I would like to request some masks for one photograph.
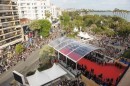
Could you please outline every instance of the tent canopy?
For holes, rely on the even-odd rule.
[[[87,34],[89,33],[82,32],[80,31],[78,35],[78,36],[83,37],[83,38],[92,40],[93,38],[92,37]]]
[[[62,54],[68,58],[75,62],[77,62],[86,55],[95,50],[100,49],[101,49],[101,48],[94,46],[90,44],[84,44],[77,41],[76,40],[65,37],[60,37],[62,38],[59,38],[51,42],[49,45],[54,48],[54,49]]]
[[[54,64],[53,67],[44,71],[40,72],[37,70],[34,75],[28,76],[27,79],[28,81],[30,86],[40,86],[52,81],[66,74],[68,74],[58,65]]]

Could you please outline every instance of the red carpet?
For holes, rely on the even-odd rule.
[[[84,58],[82,59],[78,62],[81,66],[82,64],[87,66],[87,70],[90,71],[93,67],[94,71],[94,74],[98,75],[102,73],[103,75],[103,80],[107,78],[111,78],[109,79],[113,78],[114,80],[114,84],[116,80],[123,72],[124,72],[125,68],[120,69],[113,65],[107,65],[103,66],[98,64],[94,62],[91,62],[91,61]]]

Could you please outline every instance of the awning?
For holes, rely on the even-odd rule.
[[[37,70],[34,75],[28,76],[27,79],[29,83],[30,86],[41,86],[48,83],[49,82],[50,82],[66,74],[68,74],[58,65],[54,64],[53,67],[44,71],[40,72]]]
[[[65,37],[61,37],[63,38],[59,38],[51,42],[49,45],[54,48],[54,49],[62,54],[68,58],[75,62],[77,62],[86,55],[95,50],[100,49],[101,49],[101,48],[94,46],[90,44],[87,44],[81,43],[73,39],[72,39]]]

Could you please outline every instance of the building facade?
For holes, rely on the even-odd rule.
[[[51,17],[56,17],[58,15],[56,11],[57,7],[51,4],[50,1],[51,0],[17,0],[17,4],[19,13],[19,17],[22,18],[27,18],[32,20],[37,19],[45,19],[46,17],[46,12],[49,12],[51,15]]]
[[[17,5],[14,1],[13,3],[12,0],[0,0],[0,50],[1,50],[9,46],[17,43],[23,41],[23,32],[21,27],[18,13]]]
[[[53,4],[51,4],[50,8],[51,6],[51,10],[50,11],[52,18],[55,18],[53,19],[60,17],[58,16],[62,15],[61,9],[55,5]]]

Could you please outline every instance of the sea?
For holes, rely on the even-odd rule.
[[[125,19],[129,22],[130,22],[130,12],[126,13],[120,12],[88,12],[88,15],[103,15],[112,16],[116,16],[121,17]]]

